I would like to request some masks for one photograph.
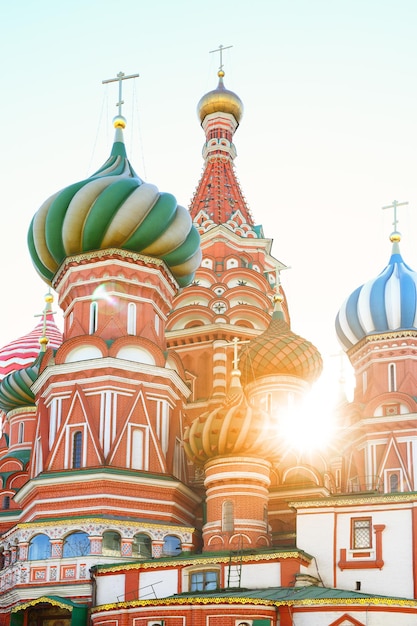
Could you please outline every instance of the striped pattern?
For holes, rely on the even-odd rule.
[[[239,455],[243,454],[260,456],[264,458],[272,455],[277,444],[276,437],[276,430],[268,413],[260,409],[249,405],[241,387],[232,383],[231,391],[228,397],[220,407],[195,419],[191,425],[184,433],[184,449],[188,457],[197,465],[203,465],[210,459],[221,456]]]
[[[173,195],[159,192],[154,185],[145,183],[136,175],[127,158],[121,128],[116,128],[116,137],[110,157],[99,171],[91,177],[69,186],[49,198],[36,213],[29,228],[28,245],[34,265],[44,280],[50,284],[59,267],[68,256],[110,248],[124,249],[161,259],[165,262],[181,287],[190,283],[201,261],[200,238],[186,209],[178,205]]]
[[[35,402],[34,395],[31,390],[31,386],[35,381],[39,373],[40,364],[44,353],[42,353],[31,366],[18,370],[9,374],[1,381],[0,388],[0,409],[7,412],[16,408],[34,406]]]
[[[12,372],[26,367],[32,364],[38,357],[41,349],[39,341],[44,334],[43,321],[42,319],[31,332],[13,341],[0,349],[0,381]],[[62,334],[55,323],[52,312],[46,316],[46,330],[45,334],[49,340],[48,347],[56,349],[62,344]]]
[[[401,330],[417,329],[417,273],[404,263],[399,250],[399,244],[395,241],[393,245],[392,255],[386,268],[376,277],[355,290],[344,302],[336,318],[336,331],[338,339],[345,350],[349,350],[367,335],[384,333]]]

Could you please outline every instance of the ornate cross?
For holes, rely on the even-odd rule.
[[[231,44],[231,46],[227,46],[219,45],[218,49],[216,49],[208,52],[210,53],[214,53],[219,52],[220,54],[220,63],[219,70],[222,70],[223,68],[223,58],[222,56],[223,50],[229,49],[233,47]]]
[[[226,345],[231,346],[233,346],[233,359],[232,363],[233,367],[234,370],[238,369],[238,364],[239,360],[238,355],[238,346],[242,344],[249,343],[249,340],[243,341],[245,340],[239,340],[238,337],[234,337],[232,341]]]
[[[397,207],[401,206],[408,205],[408,202],[404,202],[400,203],[395,200],[394,200],[391,205],[385,206],[381,208],[384,209],[389,209],[393,208],[394,210],[394,220],[392,224],[393,224],[395,232],[397,232],[397,226],[399,221],[397,218]]]
[[[122,99],[122,81],[125,80],[134,78],[139,77],[139,74],[135,74],[126,76],[123,72],[119,72],[116,78],[108,79],[102,81],[102,84],[105,84],[113,82],[119,82],[119,99],[117,103],[119,116],[123,115],[122,114],[122,105],[125,103]]]

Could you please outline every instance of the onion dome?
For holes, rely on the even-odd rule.
[[[249,342],[242,352],[239,364],[242,374],[242,381],[244,385],[264,377],[275,375],[286,375],[300,378],[310,383],[314,382],[321,374],[323,366],[322,358],[317,348],[310,342],[292,332],[289,325],[285,319],[281,304],[283,295],[277,294],[275,298],[275,306],[271,321],[267,329],[261,334]]]
[[[67,257],[93,251],[114,248],[128,250],[163,260],[169,268],[180,286],[185,286],[190,283],[201,260],[200,239],[187,210],[177,204],[175,197],[168,193],[159,192],[156,186],[142,181],[136,174],[127,158],[123,138],[124,118],[119,116],[114,119],[116,134],[110,157],[95,174],[56,193],[44,202],[33,218],[28,235],[28,244],[33,263],[38,272],[47,283],[51,284],[58,269]]]
[[[54,316],[51,305],[53,300],[52,294],[47,294],[45,297],[46,304],[42,315],[43,319],[39,322],[31,332],[13,341],[0,349],[0,381],[10,373],[32,365],[39,355],[40,350],[48,344],[50,348],[57,349],[62,343],[62,334],[54,320]]]
[[[184,436],[184,449],[189,459],[198,465],[203,465],[210,459],[221,456],[229,456],[244,455],[265,457],[272,453],[276,445],[273,427],[269,414],[261,409],[249,405],[240,384],[239,378],[240,374],[239,370],[234,370],[229,395],[225,402],[218,408],[195,419],[185,431]]]
[[[345,301],[340,309],[336,319],[336,334],[343,348],[346,352],[368,335],[383,334],[397,331],[417,329],[417,273],[404,262],[400,252],[399,243],[401,239],[400,233],[396,231],[389,236],[392,243],[392,253],[388,264],[380,274],[356,289]]]
[[[10,373],[0,382],[0,409],[7,412],[17,408],[35,406],[35,398],[31,388],[38,376],[41,363],[44,354],[43,351],[31,365],[16,371]]]
[[[239,123],[243,114],[243,104],[239,97],[233,92],[226,89],[223,81],[224,71],[219,69],[218,74],[219,80],[217,88],[204,95],[200,100],[197,107],[197,110],[199,117],[201,123],[208,114],[223,112],[233,115],[239,125]]]

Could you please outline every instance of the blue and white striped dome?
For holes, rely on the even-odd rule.
[[[392,255],[386,268],[376,277],[355,290],[344,302],[336,318],[336,332],[343,349],[347,351],[368,335],[388,333],[393,331],[417,329],[417,273],[404,263],[399,249],[400,233],[394,232],[389,236],[392,243]]]

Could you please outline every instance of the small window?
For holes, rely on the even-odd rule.
[[[96,302],[92,302],[90,306],[90,319],[89,330],[89,334],[93,334],[95,333],[97,329],[98,317],[98,303]]]
[[[371,518],[357,518],[352,520],[352,549],[368,549],[372,547],[372,522]]]
[[[163,556],[176,556],[182,553],[181,544],[180,539],[172,535],[168,535],[164,538],[164,542],[163,546],[162,551]]]
[[[396,367],[394,363],[390,363],[388,366],[388,388],[389,392],[393,392],[396,391]]]
[[[398,474],[395,473],[390,475],[389,480],[389,485],[390,491],[391,493],[400,491],[399,490],[399,478]]]
[[[106,531],[103,533],[102,544],[102,554],[108,556],[120,556],[121,552],[121,538],[119,533],[111,531]]]
[[[216,589],[219,587],[218,580],[218,571],[208,571],[203,571],[195,572],[191,573],[190,578],[190,591],[211,591]]]
[[[23,421],[19,423],[18,432],[18,443],[23,443],[24,439],[24,423]]]
[[[362,381],[363,393],[366,393],[367,389],[367,384],[368,380],[367,377],[367,371],[364,371],[362,375]]]
[[[6,510],[10,508],[10,496],[8,495],[6,495],[3,498],[2,507],[5,511]]]
[[[130,335],[135,335],[136,333],[136,304],[134,303],[129,303],[128,305],[127,322],[127,333]]]
[[[72,461],[72,468],[76,469],[81,467],[82,461],[82,431],[78,431],[74,433],[73,438]]]
[[[233,532],[234,528],[234,511],[233,502],[228,500],[228,501],[223,502],[222,509],[222,532]]]
[[[152,543],[150,537],[144,533],[138,533],[133,537],[132,552],[132,556],[136,557],[145,558],[151,558],[152,554]]]

